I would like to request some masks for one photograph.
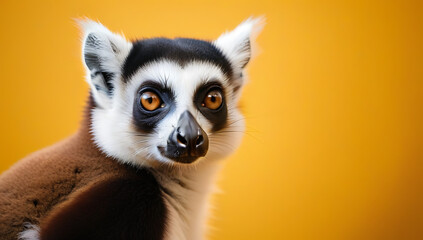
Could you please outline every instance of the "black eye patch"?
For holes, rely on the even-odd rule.
[[[136,127],[143,132],[149,133],[153,132],[158,123],[173,109],[175,104],[174,99],[174,94],[172,90],[156,82],[152,81],[145,81],[140,87],[135,97],[133,107],[133,120]],[[159,96],[162,102],[162,106],[152,111],[149,111],[142,107],[141,102],[141,95],[148,91],[153,92]]]
[[[225,127],[227,120],[227,108],[225,94],[224,90],[222,86],[219,82],[213,81],[201,86],[195,91],[194,96],[194,104],[199,110],[203,115],[205,117],[213,124],[212,131],[215,132]],[[216,109],[210,109],[204,106],[204,100],[207,95],[211,91],[220,91],[223,97],[221,106]]]

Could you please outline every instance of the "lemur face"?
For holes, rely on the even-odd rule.
[[[107,154],[123,162],[141,166],[153,166],[165,164],[176,165],[194,164],[203,161],[214,161],[229,154],[239,145],[244,129],[244,120],[237,107],[239,97],[245,81],[244,68],[250,59],[252,34],[260,28],[258,19],[249,19],[232,31],[224,34],[213,42],[182,38],[171,39],[155,38],[128,42],[122,36],[114,34],[98,23],[87,21],[81,22],[85,32],[83,52],[84,61],[88,71],[88,80],[96,106],[92,113],[92,130],[95,142]]]

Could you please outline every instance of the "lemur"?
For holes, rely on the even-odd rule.
[[[38,239],[42,240],[97,239],[199,240],[204,239],[208,207],[208,198],[213,191],[216,174],[221,167],[223,158],[239,146],[244,130],[244,120],[237,106],[246,78],[245,68],[251,57],[251,46],[263,22],[261,18],[250,18],[231,31],[223,34],[214,41],[207,41],[188,38],[155,38],[127,41],[124,36],[112,32],[98,22],[86,19],[80,21],[83,31],[82,58],[86,69],[90,92],[80,128],[74,135],[54,145],[32,154],[21,160],[0,176],[0,239]]]

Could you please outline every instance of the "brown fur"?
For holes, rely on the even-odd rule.
[[[24,230],[24,223],[29,223],[43,226],[43,222],[48,218],[49,214],[59,211],[68,201],[100,182],[135,174],[134,168],[119,163],[114,159],[105,156],[95,145],[89,132],[90,117],[88,114],[76,134],[52,146],[32,154],[21,160],[11,168],[0,176],[0,233],[1,239],[17,239],[18,234]],[[91,98],[87,108],[87,114],[94,107]]]
[[[142,239],[157,240],[163,239],[166,219],[166,209],[164,204],[159,186],[153,174],[145,169],[138,169],[138,171],[126,176],[116,177],[111,178],[107,177],[77,193],[70,199],[59,205],[60,207],[54,208],[41,225],[41,240],[72,240],[76,239],[80,240],[87,239],[115,240],[119,239],[134,240]]]

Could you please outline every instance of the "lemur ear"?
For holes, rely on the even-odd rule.
[[[82,50],[83,56],[83,60],[87,69],[87,79],[92,91],[94,99],[101,107],[106,107],[110,104],[110,100],[117,82],[121,77],[121,68],[132,46],[123,36],[113,33],[101,24],[90,20],[77,20],[83,31],[83,46]]]
[[[254,43],[255,39],[260,32],[264,25],[264,20],[263,16],[258,18],[250,18],[246,20],[239,25],[233,30],[225,33],[220,36],[214,43],[217,47],[221,49],[223,52],[229,59],[234,68],[238,70],[242,70],[247,64],[249,62],[252,55],[252,48],[254,47]]]

